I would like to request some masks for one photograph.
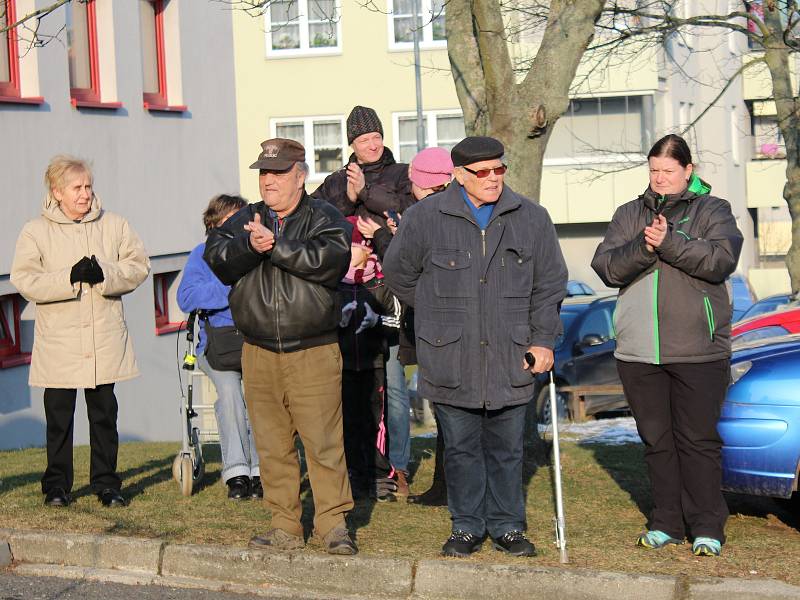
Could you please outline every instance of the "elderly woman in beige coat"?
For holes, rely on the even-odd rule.
[[[47,468],[41,480],[46,505],[68,506],[73,481],[72,436],[77,388],[83,388],[88,412],[91,451],[90,478],[91,489],[105,506],[123,506],[128,503],[120,493],[121,480],[116,471],[118,446],[117,409],[114,384],[138,376],[138,371],[124,317],[121,296],[134,290],[148,276],[150,265],[143,244],[125,219],[104,210],[92,187],[92,174],[86,162],[69,157],[57,156],[52,159],[45,174],[46,194],[41,215],[25,225],[17,241],[10,281],[27,300],[36,303],[35,333],[29,383],[35,387],[43,387],[47,432]]]

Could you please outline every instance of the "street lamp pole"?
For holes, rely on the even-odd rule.
[[[414,25],[413,30],[414,63],[415,75],[416,103],[417,139],[417,152],[421,151],[425,146],[425,132],[423,118],[421,76],[420,53],[420,38],[422,23],[422,19],[419,18],[420,12],[420,0],[413,0]]]

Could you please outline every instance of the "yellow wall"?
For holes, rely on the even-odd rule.
[[[748,280],[757,298],[761,299],[767,296],[782,293],[788,293],[791,289],[791,283],[788,271],[785,267],[783,268],[751,268],[748,273]]]
[[[760,100],[772,98],[772,84],[771,79],[767,65],[764,62],[750,66],[743,72],[743,94],[745,100]],[[790,74],[792,83],[792,87],[797,93],[797,63],[795,59],[791,57],[790,62]],[[743,56],[743,63],[746,64],[750,61],[756,60],[762,58],[763,54],[754,52]]]

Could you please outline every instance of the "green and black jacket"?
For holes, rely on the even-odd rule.
[[[649,188],[638,198],[619,207],[608,227],[605,238],[596,251],[591,265],[607,286],[620,289],[614,320],[617,338],[616,358],[625,361],[656,364],[708,362],[730,357],[731,297],[725,280],[736,268],[743,241],[728,201],[709,195],[711,187],[693,174],[686,190],[679,194],[659,196]],[[667,235],[655,253],[647,250],[643,231],[659,212],[665,216],[669,225]]]

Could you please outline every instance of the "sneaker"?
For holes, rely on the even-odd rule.
[[[255,476],[251,478],[250,493],[251,498],[258,499],[263,499],[264,494],[262,484],[259,476]]]
[[[721,544],[719,540],[713,538],[703,537],[696,537],[693,543],[692,548],[693,554],[697,556],[720,556],[721,550]]]
[[[442,547],[441,555],[452,557],[467,557],[481,548],[483,542],[483,538],[461,530],[455,530]]]
[[[371,498],[380,502],[397,502],[396,494],[398,486],[394,479],[390,478],[378,478],[373,482],[371,483],[369,492]]]
[[[407,474],[403,471],[397,470],[395,478],[396,486],[396,495],[402,497],[408,497],[410,492],[409,485],[407,479]]]
[[[249,498],[250,494],[250,479],[246,476],[236,476],[227,480],[226,484],[228,487],[228,493],[227,495],[228,499],[239,500]]]
[[[534,544],[530,542],[522,531],[516,530],[512,530],[499,537],[493,539],[493,545],[496,549],[510,554],[514,556],[527,557],[536,556],[537,553]]]
[[[324,536],[322,542],[327,552],[333,555],[353,555],[357,554],[358,550],[357,546],[350,536],[346,528],[342,526],[335,527]]]
[[[671,537],[665,532],[658,530],[649,530],[639,535],[636,542],[636,546],[651,549],[660,549],[668,545],[676,545],[683,544],[683,540]]]
[[[249,542],[250,548],[281,550],[297,550],[303,548],[304,544],[302,537],[293,535],[281,529],[274,528],[267,531],[265,534],[253,537]]]

